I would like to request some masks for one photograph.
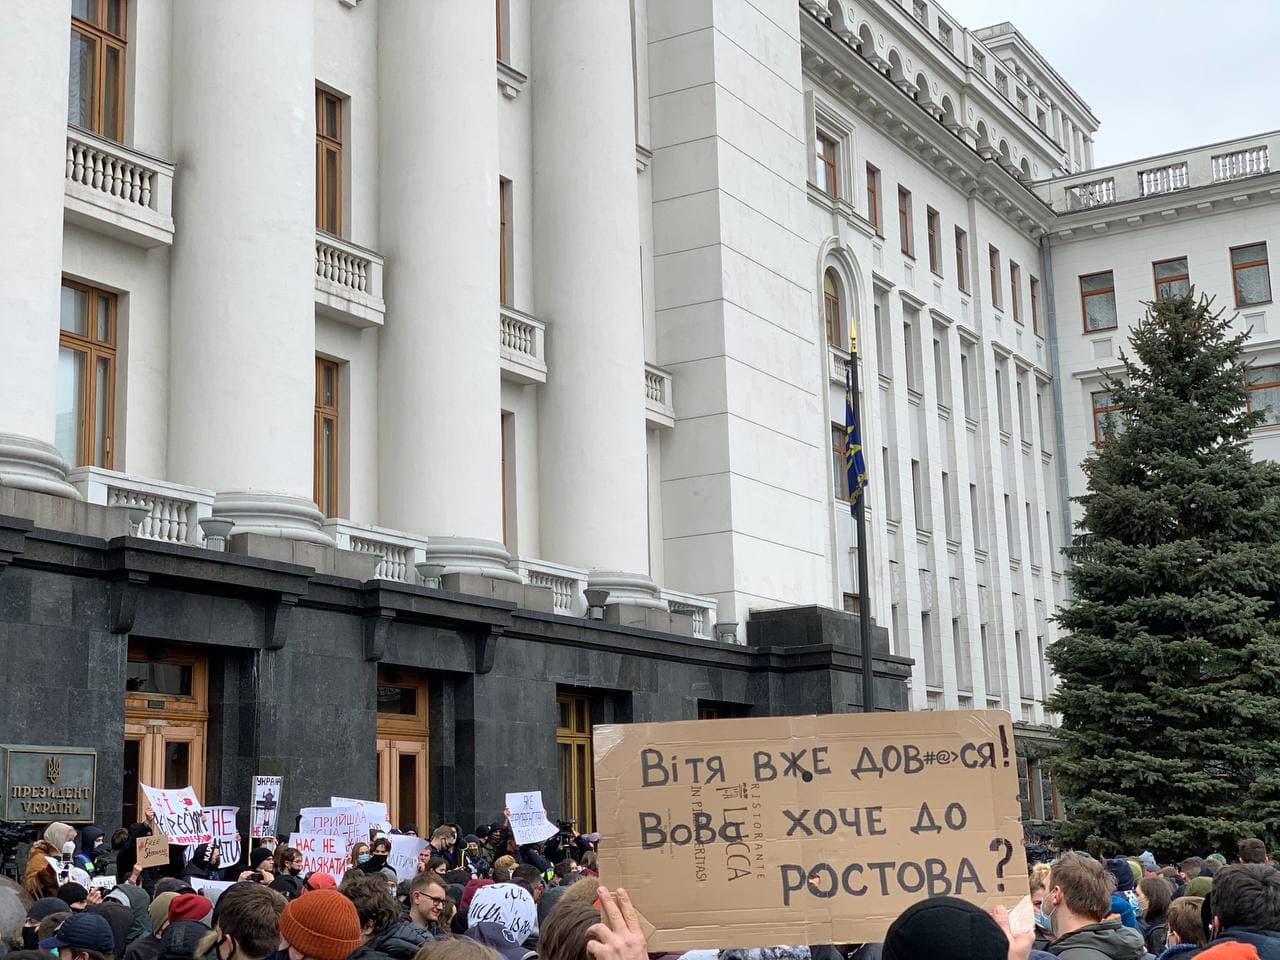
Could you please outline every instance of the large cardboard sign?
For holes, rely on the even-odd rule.
[[[256,839],[276,836],[277,822],[282,793],[282,776],[254,776],[251,806],[251,838]]]
[[[135,842],[136,854],[136,864],[141,869],[169,866],[169,838],[163,835],[149,835],[137,838]]]
[[[345,807],[307,807],[302,809],[298,829],[299,833],[318,835],[339,836],[344,838],[348,847],[357,842],[369,842],[369,824],[364,809],[354,806]]]
[[[654,928],[649,951],[880,941],[894,918],[910,904],[929,896],[953,895],[988,908],[1000,902],[1011,907],[1025,892],[1013,732],[1009,714],[998,711],[857,714],[599,726],[594,729],[596,799],[601,831],[610,841],[600,849],[601,875],[627,889],[641,914]]]
[[[337,880],[341,879],[346,869],[351,866],[348,857],[350,845],[343,837],[338,836],[292,833],[288,845],[297,849],[301,852],[303,859],[302,874],[306,875],[316,871],[330,874]]]
[[[202,807],[192,787],[188,786],[180,789],[160,789],[142,784],[142,790],[152,808],[157,828],[169,838],[169,843],[177,845],[189,845],[211,842],[212,836],[204,819]]]

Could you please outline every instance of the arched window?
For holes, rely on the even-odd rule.
[[[839,282],[834,268],[828,268],[824,274],[824,312],[828,342],[832,345],[847,350],[849,345],[845,341],[844,327]]]

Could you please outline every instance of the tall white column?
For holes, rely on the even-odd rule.
[[[4,263],[4,277],[0,287],[0,485],[74,497],[78,495],[65,481],[66,465],[54,446],[66,143],[70,0],[54,0],[8,17],[0,35],[0,80],[14,109],[6,110],[5,132],[0,138],[0,170],[4,171],[4,188],[0,193],[0,263]]]
[[[549,559],[590,569],[592,585],[610,590],[610,602],[653,603],[654,587],[647,574],[646,457],[639,225],[635,164],[634,101],[629,11],[626,3],[591,0],[536,0],[532,9],[533,56],[531,79],[533,99],[535,300],[538,314],[548,320],[548,381],[540,396],[540,525],[542,552]]]
[[[312,0],[220,0],[216,3],[180,3],[173,6],[173,124],[173,139],[178,181],[174,193],[177,230],[172,254],[170,410],[168,460],[172,480],[216,489],[215,513],[235,520],[237,530],[328,543],[319,526],[322,517],[313,501],[315,142]]]
[[[429,536],[428,559],[444,564],[449,572],[478,572],[501,579],[515,578],[502,543],[501,394],[499,347],[499,204],[494,5],[467,0],[383,0],[379,7],[379,51],[381,248],[388,262],[384,281],[389,320],[380,334],[380,520],[384,525]]]
[[[1084,136],[1084,160],[1086,169],[1092,169],[1094,165],[1093,148],[1093,141],[1090,136]]]

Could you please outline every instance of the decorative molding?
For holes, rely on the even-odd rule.
[[[387,608],[374,608],[367,613],[363,626],[363,656],[366,661],[380,661],[385,654],[386,642],[395,619],[395,611]]]
[[[268,602],[266,610],[264,649],[273,651],[283,649],[288,641],[292,618],[300,598],[297,594],[282,594],[276,599]]]
[[[143,594],[150,579],[149,574],[127,571],[122,578],[111,583],[108,588],[109,606],[109,631],[113,634],[127,634],[131,632],[142,604]]]

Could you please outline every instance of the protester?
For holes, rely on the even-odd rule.
[[[159,960],[194,960],[199,946],[211,929],[206,924],[196,920],[182,919],[170,923],[162,936]]]
[[[65,843],[74,842],[75,829],[64,823],[54,822],[46,828],[41,839],[30,846],[26,868],[23,877],[23,887],[33,900],[55,896],[60,883],[58,869]]]
[[[1268,865],[1256,863],[1243,863],[1224,867],[1214,880],[1211,903],[1213,939],[1209,946],[1200,956],[1208,960],[1233,960],[1252,957],[1247,948],[1251,948],[1260,960],[1280,960],[1280,872]]]
[[[410,920],[402,920],[399,908],[379,875],[366,875],[354,878],[343,885],[342,892],[355,906],[360,926],[361,947],[351,955],[351,960],[410,960],[423,945],[432,941],[433,937],[426,927]]]
[[[457,839],[453,828],[448,825],[441,825],[433,831],[429,841],[429,845],[424,852],[433,857],[439,857],[446,861],[449,869],[458,865],[459,861],[457,853],[454,848]]]
[[[1238,841],[1237,850],[1239,863],[1270,864],[1270,860],[1265,843],[1257,838],[1244,838]]]
[[[352,845],[349,855],[349,862],[352,867],[359,867],[369,860],[369,844],[364,842],[357,842]]]
[[[409,903],[409,920],[437,936],[445,925],[442,919],[442,912],[447,900],[445,888],[440,880],[432,873],[424,872],[419,874],[410,882]]]
[[[25,949],[38,949],[38,939],[37,930],[41,922],[53,914],[69,912],[69,906],[63,901],[55,897],[47,897],[36,900],[28,910],[22,929],[22,944]]]
[[[1172,900],[1172,890],[1167,881],[1160,877],[1144,877],[1138,884],[1136,891],[1139,903],[1139,930],[1143,935],[1148,950],[1157,955],[1164,949],[1167,935],[1167,912]]]
[[[419,951],[413,960],[503,960],[502,956],[492,949],[474,940],[463,937],[458,939],[440,940],[425,946]]]
[[[123,956],[123,960],[158,960],[161,948],[161,940],[168,923],[168,913],[169,905],[179,895],[173,892],[164,892],[153,899],[148,910],[151,932],[131,940]]]
[[[360,921],[354,904],[339,891],[320,890],[289,902],[279,917],[279,931],[282,950],[287,951],[289,960],[345,960],[362,946]]]
[[[1118,857],[1106,860],[1104,866],[1113,879],[1114,887],[1111,899],[1111,913],[1118,917],[1124,926],[1137,929],[1138,925],[1138,903],[1135,891],[1135,882],[1132,868],[1127,860]]]
[[[1043,910],[1050,919],[1053,937],[1046,949],[1051,954],[1071,960],[1140,960],[1146,953],[1142,937],[1137,930],[1123,925],[1119,919],[1106,919],[1111,911],[1113,879],[1110,872],[1100,863],[1084,854],[1069,852],[1060,856],[1052,865],[1047,884]]]
[[[58,925],[51,935],[39,942],[39,950],[56,950],[59,960],[113,960],[115,944],[110,926],[106,920],[95,914],[83,912],[71,914]]]
[[[280,917],[286,903],[281,895],[261,885],[249,883],[237,883],[226,890],[219,899],[213,930],[198,946],[197,955],[208,960],[264,960],[275,952],[280,944]]]
[[[1159,955],[1159,960],[1187,960],[1198,955],[1207,943],[1207,934],[1201,917],[1203,898],[1195,897],[1179,897],[1172,902],[1168,911],[1167,946]]]
[[[269,884],[270,888],[280,893],[290,901],[296,898],[302,893],[302,882],[299,876],[303,866],[303,857],[300,851],[290,846],[282,845],[276,849],[273,859],[273,870],[274,878]]]
[[[215,880],[221,879],[219,867],[221,854],[219,845],[215,843],[207,843],[195,846],[190,860],[183,870],[183,876],[200,879]]]
[[[598,890],[600,905],[599,912],[586,901],[574,900],[563,901],[552,913],[540,940],[539,960],[647,960],[646,945],[639,918],[625,890],[619,888],[615,893],[601,886]],[[588,953],[588,943],[594,948]]]

